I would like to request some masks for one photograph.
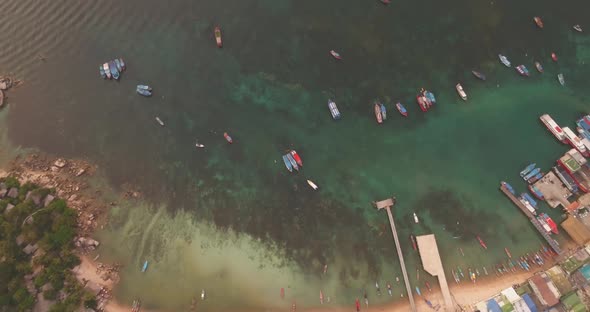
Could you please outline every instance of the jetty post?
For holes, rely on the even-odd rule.
[[[411,287],[409,281],[401,248],[397,234],[393,217],[391,212],[391,208],[395,205],[396,201],[396,197],[392,197],[387,199],[376,202],[377,201],[373,202],[373,206],[377,208],[378,210],[385,209],[388,215],[389,221],[397,252],[399,259],[400,266],[402,271],[403,277],[407,292],[407,294],[411,309],[412,312],[417,312],[416,308]]]

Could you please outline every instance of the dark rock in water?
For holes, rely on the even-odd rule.
[[[43,207],[45,207],[49,205],[54,199],[55,197],[53,195],[49,194],[45,197],[45,199],[43,203]]]
[[[15,187],[14,187],[10,189],[7,195],[9,197],[14,198],[18,197],[18,189]]]

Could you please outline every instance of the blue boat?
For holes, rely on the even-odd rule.
[[[419,287],[416,286],[415,288],[416,292],[419,296],[421,296],[421,292],[419,288]]]
[[[533,207],[537,207],[537,203],[528,193],[524,193],[520,195],[529,202]]]
[[[117,59],[114,60],[114,61],[118,71],[121,72],[122,72],[122,67],[120,61]]]
[[[330,99],[328,101],[328,106],[331,114],[334,120],[339,120],[341,117],[340,113],[337,107],[335,102]]]
[[[103,67],[101,64],[99,67],[99,72],[102,78],[105,79],[107,78],[105,77],[107,77]]]
[[[501,184],[509,191],[514,195],[516,195],[515,192],[515,191],[511,185],[506,182],[502,181]]]
[[[529,173],[529,172],[535,168],[536,164],[537,163],[531,163],[533,164],[529,164],[524,170],[520,172],[520,176],[523,177]]]
[[[139,94],[146,97],[150,97],[152,95],[151,91],[143,89],[138,88],[137,87],[136,92]]]
[[[578,132],[585,138],[590,139],[590,116],[586,115],[577,121],[576,123],[578,127]]]
[[[544,200],[544,196],[540,190],[536,187],[533,185],[529,185],[529,189],[533,194],[536,197],[541,200]]]
[[[409,116],[408,115],[407,111],[404,106],[400,103],[398,102],[396,105],[396,107],[401,115],[405,117]]]
[[[291,163],[287,156],[287,155],[291,155],[289,154],[282,156],[284,163],[286,167],[289,172],[292,172],[293,170]]]
[[[286,154],[286,155],[291,164],[293,168],[294,169],[298,171],[299,169],[299,167],[297,163],[293,157],[291,153],[290,153]]]
[[[524,180],[527,181],[536,175],[539,174],[541,169],[540,168],[536,168],[530,172],[523,177]]]
[[[543,177],[543,173],[541,172],[538,173],[534,176],[528,179],[527,182],[532,184],[533,183],[534,183]]]
[[[151,92],[152,90],[152,88],[150,86],[146,85],[137,85],[137,89],[139,89],[146,90]]]
[[[427,98],[433,105],[436,104],[436,100],[434,95],[433,93],[429,91],[425,91],[425,95]]]
[[[146,260],[143,265],[141,272],[146,272],[148,268],[148,261]]]
[[[115,63],[112,61],[110,61],[109,64],[109,68],[112,75],[114,79],[118,80],[120,76]]]
[[[381,111],[381,113],[383,120],[386,120],[387,116],[386,115],[386,108],[384,104],[380,103],[379,103]]]

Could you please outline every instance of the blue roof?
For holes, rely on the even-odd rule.
[[[487,301],[487,307],[489,311],[494,312],[502,312],[502,310],[499,304],[493,299]]]
[[[579,270],[585,278],[586,280],[590,280],[590,265],[587,264],[583,266]]]
[[[532,312],[537,312],[537,310],[536,306],[528,293],[526,295],[525,293],[522,297],[527,305],[531,311]]]

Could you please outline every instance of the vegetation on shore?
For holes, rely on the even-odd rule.
[[[80,259],[74,252],[75,247],[73,241],[77,231],[76,212],[67,206],[64,200],[55,198],[55,190],[51,189],[41,188],[31,183],[20,184],[16,178],[9,177],[0,179],[0,311],[30,311],[36,303],[38,294],[51,303],[50,311],[76,311],[83,305],[88,308],[96,308],[96,298],[85,290],[70,270],[80,263]]]

